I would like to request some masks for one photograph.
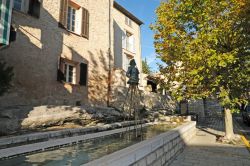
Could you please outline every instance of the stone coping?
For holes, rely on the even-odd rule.
[[[129,130],[133,130],[136,128],[133,126],[129,126],[121,128],[112,130],[111,130],[94,133],[76,136],[70,137],[65,138],[53,139],[47,141],[36,143],[25,145],[13,147],[2,149],[0,149],[0,160],[8,159],[9,158],[16,157],[21,155],[25,155],[39,152],[57,149],[61,147],[69,146],[74,145],[78,143],[81,143],[87,140],[110,135],[118,133],[125,132]],[[144,127],[151,125],[150,123],[146,123],[148,124],[143,124],[136,127],[140,128],[141,126]]]
[[[178,127],[166,132],[147,140],[141,142],[123,149],[101,158],[82,165],[83,166],[91,166],[95,165],[102,166],[107,166],[107,165],[111,166],[115,166],[119,165],[120,166],[124,166],[131,165],[153,152],[157,149],[161,147],[165,144],[166,140],[170,141],[177,137],[179,135],[183,138],[186,131],[190,130],[191,128],[195,128],[196,124],[196,122],[191,121],[193,122],[187,122],[184,124]]]
[[[122,122],[118,122],[110,124],[106,124],[88,127],[77,128],[73,129],[68,129],[53,131],[44,132],[40,132],[22,135],[16,136],[6,137],[0,138],[0,150],[6,148],[7,148],[28,144],[42,142],[47,141],[51,139],[55,139],[69,137],[77,136],[86,134],[90,133],[99,132],[107,130],[125,127],[129,126],[134,125],[135,121],[124,121]],[[144,119],[140,122],[145,123]]]

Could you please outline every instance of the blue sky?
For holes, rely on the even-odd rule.
[[[157,67],[156,63],[160,61],[159,59],[156,59],[156,56],[154,47],[153,43],[154,41],[153,37],[154,35],[153,31],[149,28],[150,24],[154,22],[156,18],[155,11],[158,6],[159,6],[160,2],[160,0],[116,0],[118,3],[124,7],[134,15],[144,22],[144,25],[141,26],[141,39],[142,53],[142,57],[143,59],[147,58],[147,61],[153,71],[157,71],[158,67]]]

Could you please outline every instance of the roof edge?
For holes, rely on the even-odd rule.
[[[114,2],[113,4],[114,8],[115,8],[124,14],[139,25],[145,24],[144,23],[130,12],[115,1]]]

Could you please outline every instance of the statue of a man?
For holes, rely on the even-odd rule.
[[[136,68],[136,63],[134,59],[132,59],[129,64],[131,66],[129,66],[127,71],[126,74],[126,75],[129,79],[127,83],[130,85],[138,85],[139,81],[139,71],[137,67]]]

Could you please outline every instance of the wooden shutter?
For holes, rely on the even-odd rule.
[[[62,27],[66,27],[67,23],[67,12],[68,4],[68,0],[60,0],[60,6],[59,21],[59,26]]]
[[[35,17],[38,18],[40,17],[40,10],[41,4],[40,0],[30,0],[29,3],[29,7],[28,14],[30,14],[30,15]]]
[[[57,73],[57,81],[61,82],[65,80],[65,76],[63,71],[63,67],[64,63],[61,57],[59,60],[59,63]]]
[[[81,63],[80,66],[80,80],[79,84],[85,86],[87,85],[87,73],[88,69],[87,64],[83,63]]]
[[[135,36],[133,34],[132,39],[132,52],[135,53],[136,51],[136,47]]]
[[[9,42],[12,42],[16,40],[16,32],[15,28],[11,25],[10,31]]]
[[[126,44],[127,40],[126,42],[127,37],[126,36],[126,32],[122,31],[122,48],[126,49],[126,45],[127,43]]]
[[[82,36],[87,38],[88,40],[89,36],[89,13],[87,9],[83,8],[82,9]]]

